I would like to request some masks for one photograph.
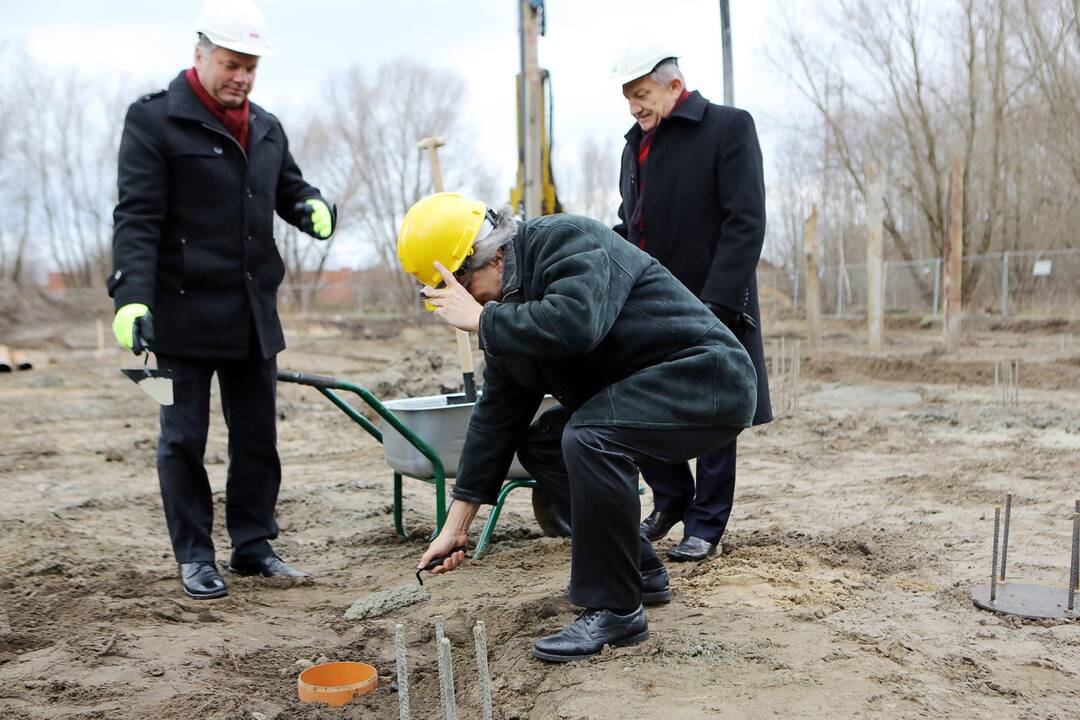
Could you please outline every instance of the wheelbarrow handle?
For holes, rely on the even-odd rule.
[[[340,388],[341,382],[333,377],[290,371],[278,371],[277,378],[279,382],[286,382],[310,386],[318,388]]]

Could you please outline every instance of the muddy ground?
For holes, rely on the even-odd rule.
[[[975,610],[968,598],[969,585],[989,579],[993,506],[1015,492],[1009,563],[1010,576],[1066,586],[1072,501],[1080,495],[1080,353],[1071,324],[971,322],[963,353],[938,354],[940,331],[912,321],[890,321],[887,352],[866,352],[861,323],[829,323],[822,356],[803,359],[800,408],[742,436],[735,510],[721,556],[703,563],[671,565],[674,600],[650,611],[651,641],[569,666],[548,666],[529,657],[532,640],[572,621],[575,611],[562,597],[568,574],[568,542],[539,536],[525,490],[513,494],[489,554],[450,576],[429,580],[430,600],[377,618],[349,623],[342,613],[357,598],[407,583],[433,523],[433,490],[419,481],[406,481],[407,523],[417,539],[400,541],[392,531],[391,476],[379,446],[312,389],[282,385],[278,441],[285,471],[278,510],[282,534],[275,546],[282,556],[315,576],[301,585],[229,577],[229,598],[197,603],[180,594],[163,521],[154,468],[155,407],[116,371],[131,360],[112,350],[97,358],[93,325],[85,321],[13,331],[7,341],[24,345],[37,368],[0,379],[0,717],[186,720],[258,718],[397,718],[393,641],[395,623],[405,623],[410,651],[413,718],[440,718],[432,618],[442,614],[453,647],[460,718],[481,717],[470,629],[481,618],[489,631],[496,718],[614,718],[911,717],[1080,718],[1080,623],[1024,622]],[[442,330],[293,322],[281,367],[336,375],[367,384],[394,384],[432,336],[453,354],[453,338]],[[296,701],[297,662],[321,658],[370,661],[384,678],[376,693],[338,709],[316,709]],[[218,560],[228,559],[228,543],[222,524],[227,451],[223,420],[215,414],[206,458],[217,501]],[[1000,408],[992,386],[994,360],[1023,358],[1018,408]],[[769,338],[800,333],[798,322],[766,320]],[[677,526],[660,548],[679,540]]]

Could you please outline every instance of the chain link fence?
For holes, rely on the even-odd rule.
[[[1003,316],[1080,317],[1080,248],[1046,251],[1005,251],[964,257],[965,305],[968,312]],[[919,315],[938,314],[941,308],[943,262],[941,258],[911,261],[885,261],[884,279],[885,312]],[[823,313],[839,317],[864,315],[866,306],[866,266],[859,264],[825,266],[819,270]],[[794,270],[760,270],[758,276],[763,310],[800,309],[803,303],[805,268]]]

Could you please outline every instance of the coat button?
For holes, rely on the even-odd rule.
[[[252,277],[252,274],[249,272],[246,272],[245,275],[246,279],[250,281],[250,280],[254,279]]]
[[[219,155],[223,153],[223,148],[220,146],[214,146],[213,148],[213,152]]]
[[[186,238],[182,238],[181,237],[180,242],[182,245],[186,244]]]
[[[250,242],[254,240],[252,233],[247,235],[247,240]]]
[[[181,295],[185,295],[186,294],[184,289],[181,288],[179,291],[180,296]]]
[[[251,188],[250,187],[246,189],[247,198],[248,197],[249,198],[253,197],[253,192]]]

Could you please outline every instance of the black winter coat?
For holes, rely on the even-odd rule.
[[[750,426],[756,405],[756,376],[750,358],[734,336],[691,292],[650,256],[631,245],[601,223],[580,216],[551,215],[521,224],[504,270],[502,302],[486,304],[481,316],[481,338],[485,354],[484,391],[470,420],[453,497],[483,503],[494,502],[513,457],[545,393],[552,394],[571,413],[570,424],[669,429],[713,428],[738,429]]]
[[[205,358],[270,357],[286,347],[275,301],[285,268],[273,235],[274,210],[286,221],[299,226],[295,203],[320,196],[319,190],[305,182],[288,148],[288,141],[278,119],[253,102],[250,107],[250,127],[247,153],[200,101],[182,73],[165,90],[145,96],[129,107],[120,144],[118,175],[119,201],[114,212],[113,271],[106,285],[117,309],[132,302],[150,306],[155,324],[155,353]]]
[[[752,116],[743,110],[712,104],[696,91],[658,125],[648,157],[643,210],[645,249],[704,302],[752,316],[759,331],[739,330],[737,336],[752,358],[757,372],[758,401],[754,425],[770,422],[772,417],[755,274],[764,239],[766,216],[762,157]],[[624,237],[629,237],[628,219],[633,217],[638,200],[637,156],[643,134],[637,124],[627,134],[621,163],[619,225],[614,230]]]

